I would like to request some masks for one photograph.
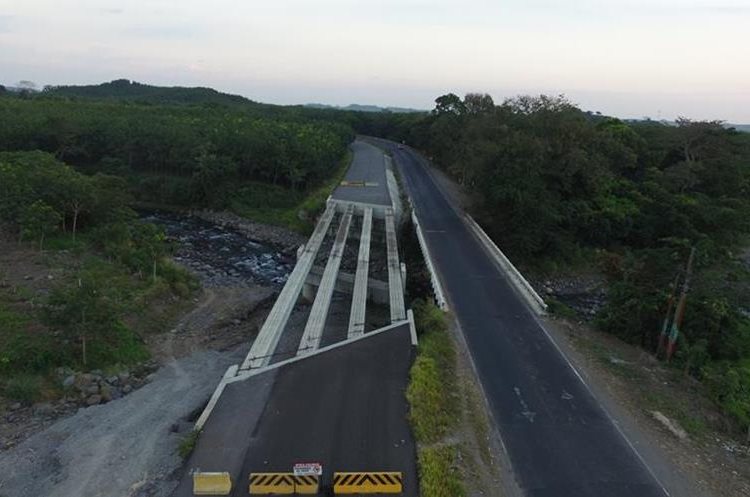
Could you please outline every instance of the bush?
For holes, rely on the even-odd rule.
[[[420,479],[420,494],[426,497],[462,497],[466,494],[459,471],[455,462],[457,458],[457,450],[455,446],[426,447],[419,451],[418,460]]]
[[[728,414],[732,417],[740,429],[747,430],[750,436],[750,358],[742,361],[714,363],[704,368],[704,375],[714,401]]]
[[[5,395],[9,398],[27,404],[32,404],[41,398],[42,379],[38,375],[22,374],[11,378],[6,383],[4,391]]]
[[[454,401],[456,389],[455,367],[456,355],[452,340],[448,334],[447,324],[442,311],[432,304],[419,301],[415,305],[415,319],[420,336],[418,354],[410,372],[410,382],[406,394],[410,405],[410,418],[417,442],[430,443],[440,440],[447,432],[456,416],[457,402]]]
[[[200,431],[196,430],[193,430],[179,442],[178,451],[179,456],[183,459],[187,459],[190,455],[194,449],[200,434]]]

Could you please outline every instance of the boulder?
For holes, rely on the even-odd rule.
[[[89,406],[97,405],[101,403],[102,399],[101,395],[95,394],[97,395],[92,395],[87,398],[85,403]]]

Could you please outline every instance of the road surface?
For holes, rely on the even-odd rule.
[[[382,150],[370,144],[357,139],[351,146],[354,155],[344,180],[358,186],[338,186],[331,196],[337,200],[387,206],[391,205],[385,170],[385,160]]]
[[[447,291],[449,302],[467,343],[482,386],[520,486],[528,497],[663,497],[666,493],[551,340],[539,322],[514,291],[440,191],[415,152],[383,141],[393,154],[414,205],[436,266]]]

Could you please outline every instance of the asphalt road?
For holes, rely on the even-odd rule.
[[[381,149],[363,141],[357,140],[351,146],[354,156],[351,164],[345,176],[345,181],[367,183],[363,186],[338,186],[332,194],[333,199],[379,205],[390,205],[390,197],[388,192],[384,157]]]
[[[413,202],[438,271],[446,288],[450,304],[463,332],[496,423],[520,486],[527,495],[533,497],[657,497],[667,494],[547,335],[543,328],[516,294],[432,180],[415,152],[388,143]]]
[[[207,423],[187,466],[207,471],[230,471],[235,484],[232,496],[248,495],[249,472],[290,472],[295,462],[321,462],[324,470],[323,485],[330,485],[333,471],[400,471],[404,473],[404,496],[417,497],[416,450],[407,419],[408,407],[405,394],[413,352],[408,324],[395,329],[288,364],[245,380],[228,385]],[[187,497],[192,495],[190,475],[185,473],[173,497]]]

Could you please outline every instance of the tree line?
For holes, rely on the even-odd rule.
[[[0,150],[11,151],[41,150],[53,154],[55,158],[89,173],[102,172],[128,178],[141,199],[173,204],[223,207],[237,184],[244,182],[261,182],[298,190],[307,189],[329,178],[353,137],[352,129],[344,123],[301,117],[292,112],[282,117],[268,117],[264,108],[215,106],[185,106],[62,98],[44,93],[22,98],[13,95],[0,97]]]
[[[697,122],[682,118],[671,124],[649,121],[629,122],[584,112],[563,97],[518,97],[496,104],[488,94],[469,94],[462,98],[450,93],[439,97],[430,115],[375,115],[357,130],[399,140],[421,149],[471,193],[473,214],[507,253],[527,266],[560,267],[594,261],[609,280],[608,303],[596,318],[602,329],[656,352],[670,296],[692,248],[696,249],[695,267],[674,363],[709,384],[717,402],[745,428],[750,427],[750,336],[748,271],[737,256],[750,245],[750,134],[726,128],[721,122]]]

